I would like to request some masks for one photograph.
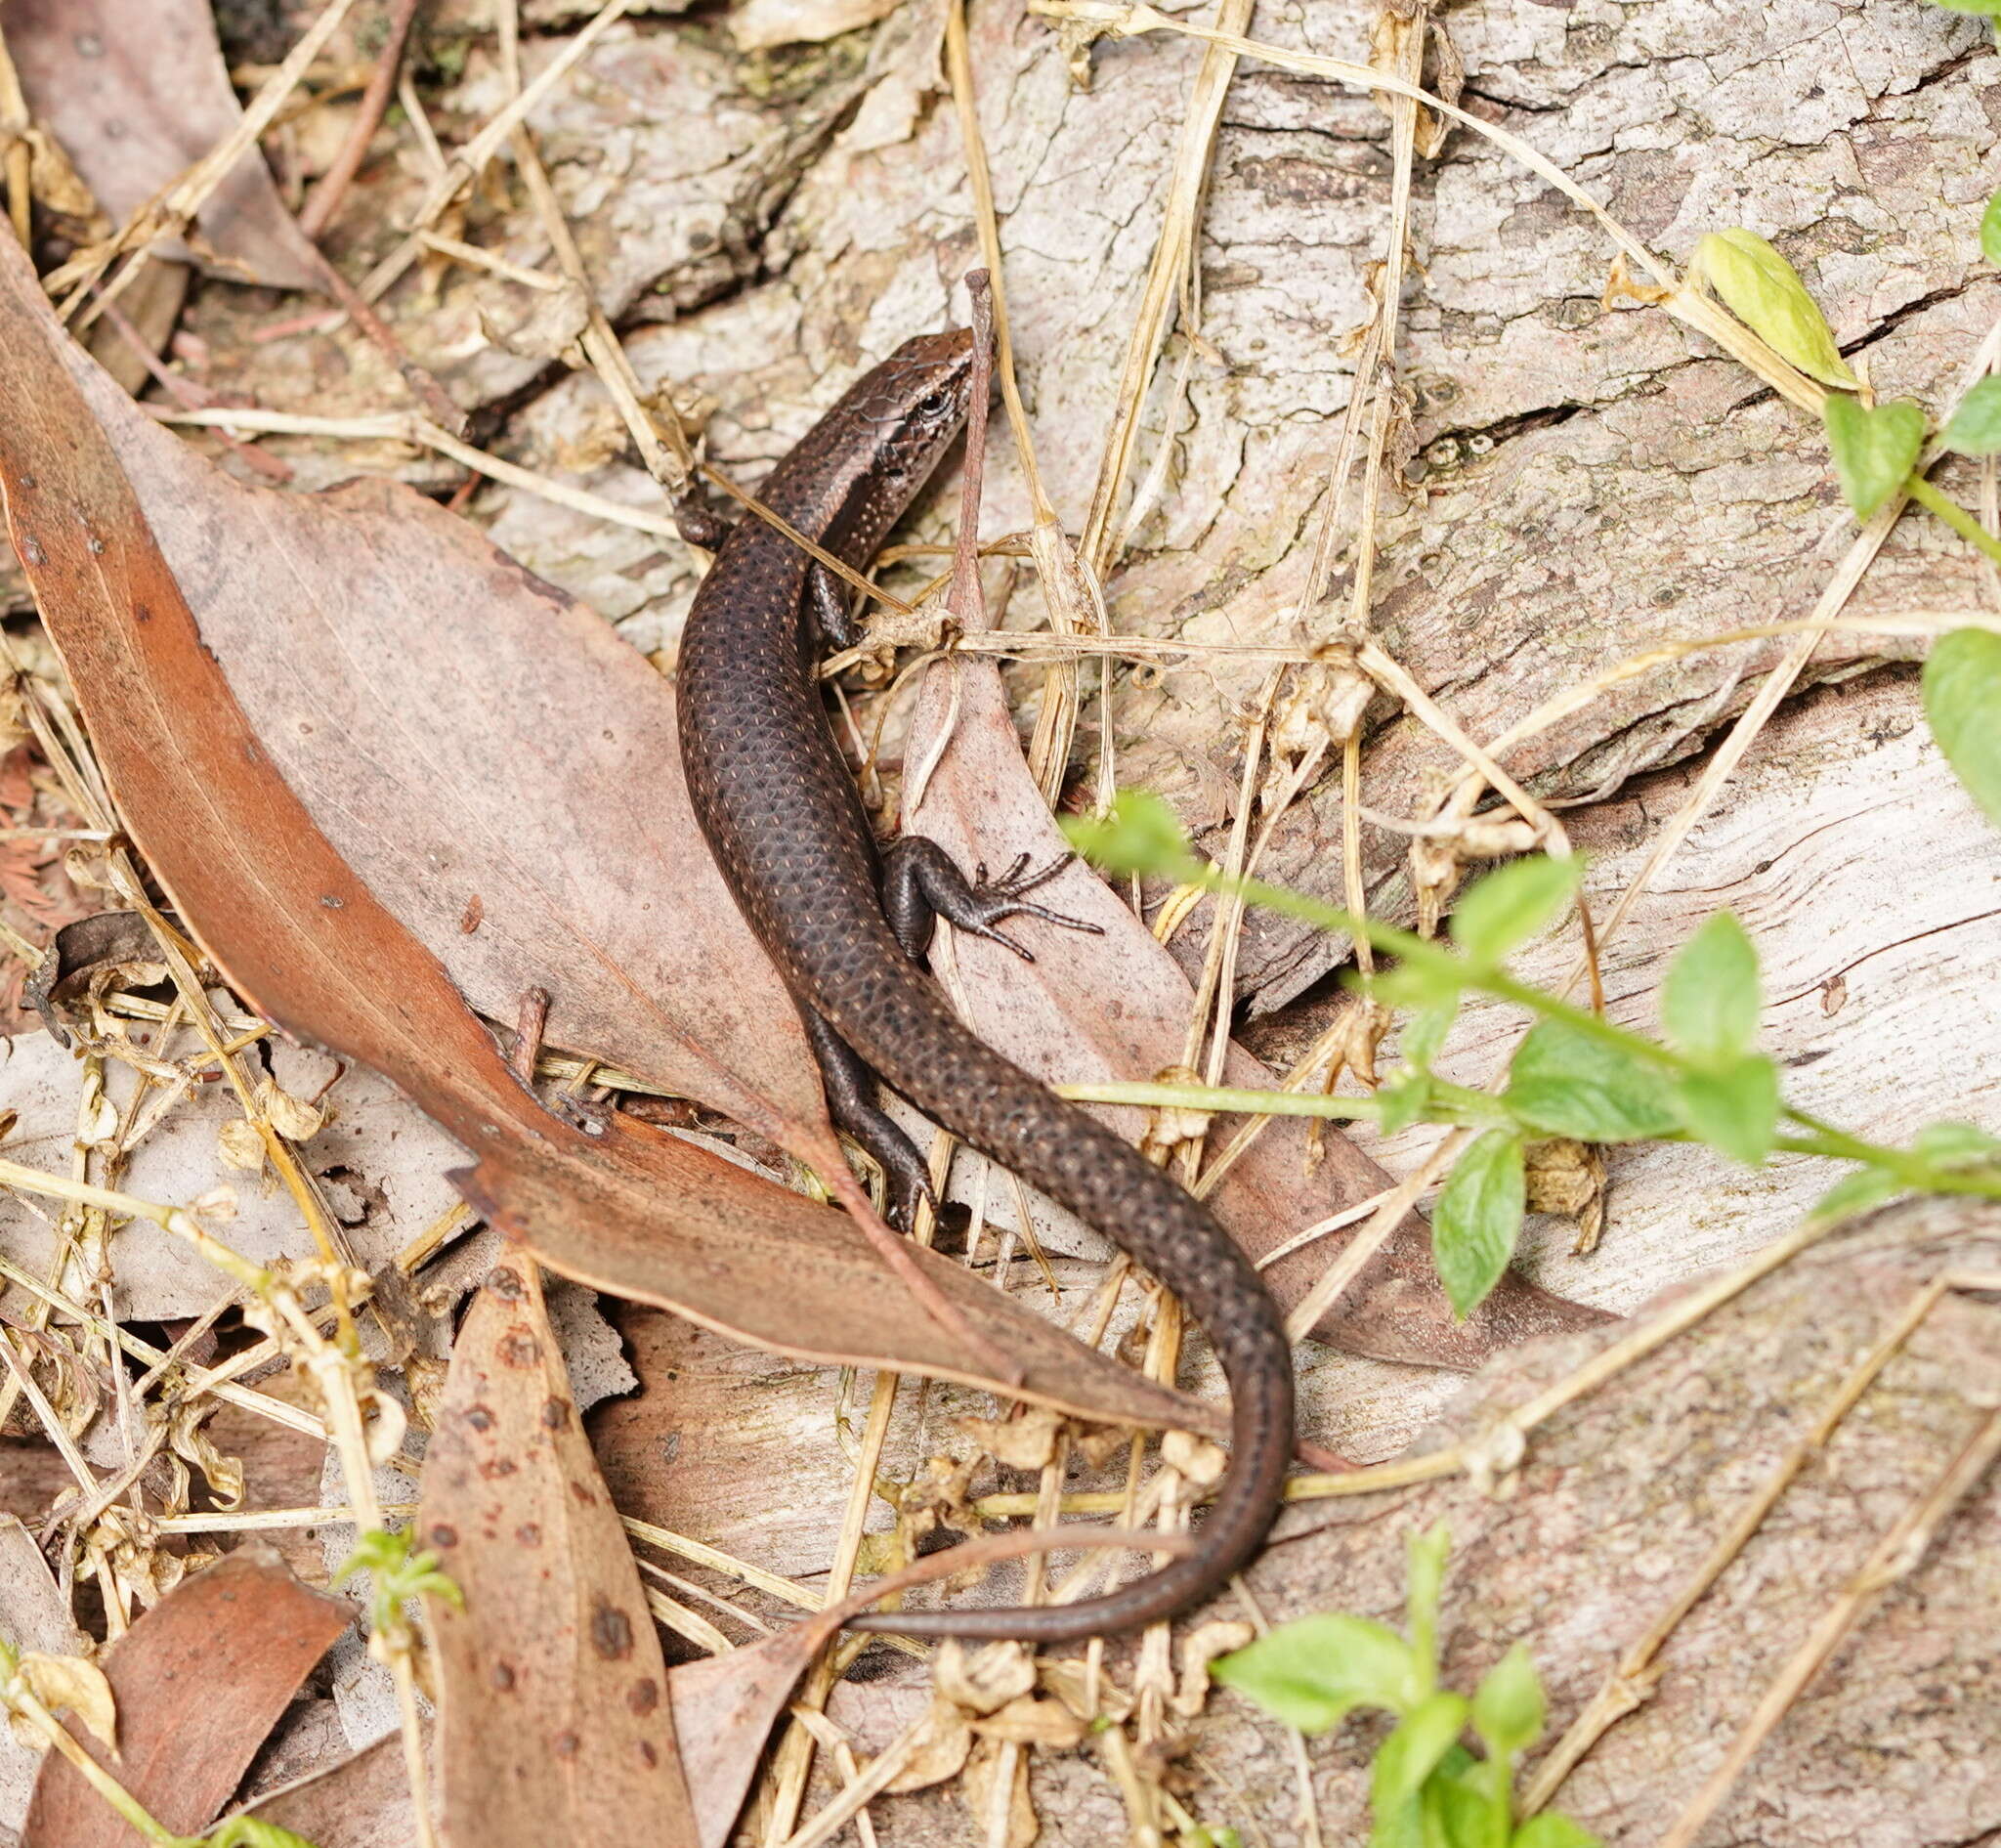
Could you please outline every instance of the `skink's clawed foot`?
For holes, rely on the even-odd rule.
[[[1000,943],[1029,963],[1036,959],[1030,950],[996,927],[1010,917],[1032,917],[1061,927],[1102,934],[1100,925],[1045,908],[1026,897],[1060,872],[1072,856],[1065,853],[1031,871],[1029,855],[1021,854],[998,881],[981,864],[971,883],[941,846],[924,836],[905,836],[883,857],[883,911],[907,955],[920,959],[928,949],[934,917],[942,917],[957,929]]]
[[[884,1164],[887,1192],[884,1218],[893,1228],[906,1234],[915,1232],[918,1204],[926,1202],[936,1204],[927,1174],[921,1167],[915,1172],[901,1167],[893,1169]]]
[[[1064,852],[1040,868],[1030,869],[1030,856],[1023,852],[999,879],[992,879],[984,862],[977,866],[975,880],[966,894],[968,908],[979,920],[971,924],[956,917],[950,918],[956,926],[1004,945],[1028,963],[1036,960],[1031,950],[992,926],[1012,916],[1032,917],[1060,927],[1102,936],[1104,928],[1095,923],[1064,914],[1028,900],[1025,895],[1047,882],[1068,864],[1073,856]]]

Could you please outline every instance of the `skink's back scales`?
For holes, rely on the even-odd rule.
[[[1220,1587],[1257,1547],[1277,1507],[1293,1442],[1292,1358],[1275,1307],[1251,1264],[1204,1208],[1128,1144],[989,1049],[954,1016],[930,979],[905,957],[880,908],[875,847],[852,779],[834,745],[812,669],[806,554],[768,526],[747,516],[725,543],[688,617],[678,670],[682,753],[695,809],[733,893],[803,1007],[816,1010],[879,1076],[931,1118],[1075,1212],[1134,1257],[1179,1296],[1213,1343],[1232,1390],[1233,1450],[1230,1470],[1200,1534],[1201,1550],[1106,1597],[1058,1608],[878,1613],[858,1626],[906,1633],[1068,1640],[1128,1628],[1171,1614]],[[847,394],[772,472],[761,496],[782,518],[852,566],[866,564],[962,425],[970,372],[970,336],[959,332],[913,340]]]

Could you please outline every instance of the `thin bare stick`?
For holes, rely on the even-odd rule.
[[[357,116],[339,152],[298,214],[300,230],[317,244],[337,210],[362,164],[397,87],[406,42],[421,0],[392,0],[388,22],[388,33],[360,103]]]

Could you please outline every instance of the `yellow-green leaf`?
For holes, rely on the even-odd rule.
[[[1827,322],[1795,270],[1766,238],[1746,229],[1738,228],[1704,236],[1697,243],[1690,269],[1704,278],[1734,315],[1801,371],[1826,384],[1852,389],[1859,383],[1843,360]]]
[[[115,1700],[106,1678],[96,1664],[75,1656],[47,1655],[31,1651],[21,1654],[18,1671],[40,1702],[52,1712],[69,1711],[115,1755],[117,1719]],[[35,1743],[43,1743],[37,1734]]]

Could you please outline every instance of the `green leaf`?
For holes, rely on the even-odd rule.
[[[1513,1833],[1512,1848],[1603,1848],[1600,1839],[1563,1816],[1550,1812],[1543,1812],[1522,1824]]]
[[[1749,1056],[1723,1070],[1689,1074],[1677,1085],[1675,1094],[1689,1132],[1698,1139],[1750,1166],[1760,1166],[1770,1151],[1776,1129],[1779,1106],[1778,1070],[1768,1057]]]
[[[1592,1142],[1617,1143],[1667,1136],[1681,1127],[1664,1074],[1636,1055],[1562,1021],[1544,1020],[1532,1029],[1516,1052],[1511,1067],[1511,1085],[1503,1099],[1520,1120],[1542,1133]]]
[[[1432,1247],[1435,1267],[1457,1316],[1463,1320],[1481,1302],[1503,1273],[1514,1249],[1524,1211],[1525,1189],[1522,1139],[1511,1131],[1495,1130],[1484,1133],[1464,1152],[1438,1196],[1432,1219]]]
[[[1537,855],[1518,860],[1482,878],[1461,897],[1449,920],[1450,935],[1472,962],[1496,965],[1520,946],[1534,938],[1557,917],[1576,890],[1582,869],[1576,860]]]
[[[1923,695],[1928,723],[1948,764],[1989,819],[2001,825],[2001,634],[1966,627],[1948,632],[1934,644],[1923,670]]]
[[[1828,324],[1796,271],[1766,238],[1751,231],[1739,228],[1707,235],[1697,242],[1690,267],[1703,276],[1734,315],[1783,357],[1811,377],[1834,386],[1854,388],[1858,381],[1842,359]]]
[[[1171,805],[1149,791],[1129,790],[1118,792],[1108,815],[1063,817],[1060,824],[1074,851],[1082,858],[1109,872],[1121,874],[1155,874],[1181,879],[1197,863],[1184,830]]]
[[[1438,1844],[1429,1836],[1420,1801],[1414,1797],[1386,1811],[1381,1809],[1373,1815],[1368,1848],[1438,1848]]]
[[[1459,1011],[1460,998],[1455,992],[1450,998],[1420,1009],[1404,1026],[1399,1038],[1398,1050],[1404,1060],[1421,1071],[1428,1071],[1450,1031]]]
[[[1937,0],[1937,3],[1952,11],[1993,18],[2001,18],[2001,0]]]
[[[1406,1612],[1411,1647],[1423,1680],[1420,1692],[1427,1695],[1435,1685],[1437,1661],[1436,1638],[1443,1584],[1450,1548],[1450,1531],[1442,1519],[1422,1532],[1414,1532],[1409,1536]]]
[[[1359,984],[1370,997],[1387,1007],[1418,1011],[1454,1005],[1465,990],[1467,973],[1459,960],[1442,954],[1435,960],[1412,960],[1361,978]]]
[[[1882,1169],[1866,1168],[1846,1178],[1827,1190],[1809,1211],[1809,1218],[1817,1221],[1834,1222],[1864,1213],[1905,1191],[1905,1183]]]
[[[1662,999],[1662,1019],[1667,1038],[1690,1056],[1727,1064],[1748,1051],[1757,1039],[1761,1002],[1757,954],[1735,916],[1722,911],[1712,916],[1679,952],[1666,974]]]
[[[1859,519],[1866,520],[1908,479],[1922,447],[1925,431],[1925,412],[1915,404],[1904,399],[1867,408],[1851,397],[1833,394],[1823,404],[1823,419],[1837,474],[1845,495]]]
[[[1928,1125],[1919,1131],[1911,1144],[1911,1151],[1937,1167],[1974,1167],[1987,1165],[2001,1155],[2001,1140],[1974,1125],[1947,1121]]]
[[[1211,1665],[1212,1678],[1243,1693],[1278,1719],[1308,1735],[1330,1731],[1356,1705],[1380,1706],[1400,1713],[1420,1702],[1428,1684],[1409,1644],[1386,1626],[1358,1616],[1320,1612],[1283,1625],[1243,1649],[1217,1658]]]
[[[1524,1749],[1540,1737],[1546,1721],[1546,1707],[1541,1682],[1524,1646],[1517,1643],[1483,1678],[1473,1698],[1471,1713],[1474,1729],[1496,1758],[1506,1758]]]
[[[1426,1073],[1421,1069],[1410,1068],[1401,1073],[1391,1082],[1380,1088],[1376,1095],[1378,1104],[1377,1133],[1384,1136],[1392,1136],[1426,1116],[1432,1094],[1432,1085]]]
[[[1510,1848],[1510,1815],[1506,1798],[1497,1806],[1474,1783],[1445,1776],[1443,1765],[1424,1787],[1421,1800],[1431,1834],[1450,1848]]]
[[[1980,245],[1983,256],[1990,264],[2001,265],[2001,191],[1997,191],[1989,199],[1982,215],[1980,227]]]
[[[222,1824],[210,1834],[201,1838],[204,1848],[316,1848],[310,1840],[278,1826],[247,1817],[235,1817]]]
[[[1393,1812],[1415,1798],[1428,1777],[1457,1741],[1469,1713],[1469,1702],[1461,1695],[1438,1691],[1422,1701],[1402,1721],[1379,1748],[1373,1764],[1372,1804],[1378,1816]]]
[[[1942,440],[1947,449],[1966,455],[1982,456],[2001,452],[2001,376],[1990,375],[1982,378],[1968,392],[1946,426]]]

